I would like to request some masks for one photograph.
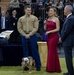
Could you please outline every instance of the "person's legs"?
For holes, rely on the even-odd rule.
[[[64,49],[66,62],[67,67],[68,71],[68,73],[72,75],[73,70],[73,66],[72,57],[72,46],[65,46]]]
[[[24,57],[28,57],[29,53],[28,52],[28,40],[23,36],[21,36],[23,49],[23,53]]]
[[[36,35],[32,35],[34,36],[31,36],[30,41],[30,46],[32,54],[33,59],[34,59],[36,64],[36,68],[39,69],[41,68],[41,63],[39,54],[38,49],[37,40],[36,39]]]

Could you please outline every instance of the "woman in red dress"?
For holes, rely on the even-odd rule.
[[[59,59],[57,49],[57,45],[59,40],[58,36],[58,32],[60,28],[59,25],[59,20],[57,16],[56,18],[56,8],[52,7],[51,6],[48,12],[48,19],[46,20],[44,28],[46,29],[46,35],[48,36],[47,43],[48,51],[47,60],[46,71],[49,72],[56,72],[60,73],[61,71]]]

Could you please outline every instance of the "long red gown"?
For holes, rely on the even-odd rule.
[[[52,33],[48,34],[47,45],[48,49],[47,60],[46,71],[49,72],[59,72],[60,74],[61,71],[59,59],[57,50],[58,38],[58,32],[54,32],[56,33]],[[46,23],[46,30],[48,31],[52,30],[56,28],[56,23],[52,21],[47,20]]]

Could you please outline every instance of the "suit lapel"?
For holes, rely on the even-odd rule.
[[[69,21],[67,21],[72,15],[69,16],[69,17],[65,19],[65,21],[63,25],[63,28],[61,32],[62,34],[63,32],[64,31],[67,24],[65,24]]]
[[[63,27],[61,32],[62,34],[65,29],[67,20],[68,19],[66,19],[63,25]]]

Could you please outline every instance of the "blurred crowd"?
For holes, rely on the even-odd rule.
[[[74,13],[74,0],[11,0],[8,7],[7,11],[1,11],[0,16],[0,21],[1,19],[0,23],[1,22],[0,28],[0,32],[7,30],[14,30],[12,34],[10,36],[9,43],[21,43],[21,40],[20,35],[17,30],[17,23],[19,18],[25,14],[24,9],[24,8],[26,5],[30,5],[32,8],[32,14],[38,17],[39,21],[39,26],[38,30],[36,34],[37,36],[37,40],[40,41],[45,41],[47,37],[44,35],[45,31],[44,30],[44,19],[45,21],[48,17],[48,8],[50,8],[50,6],[54,6],[58,9],[57,10],[58,17],[60,21],[60,29],[59,34],[61,31],[62,27],[65,17],[63,14],[63,10],[66,4],[67,5],[72,5],[73,9],[73,15]]]

